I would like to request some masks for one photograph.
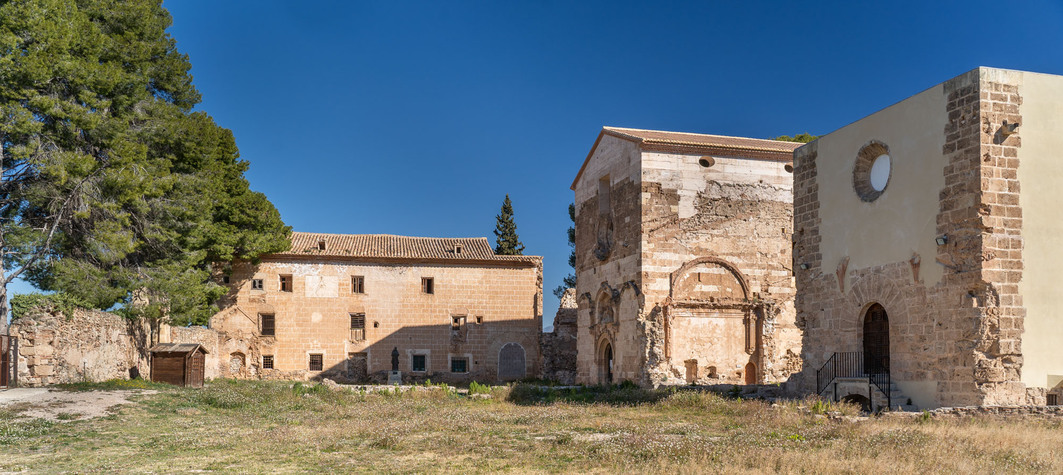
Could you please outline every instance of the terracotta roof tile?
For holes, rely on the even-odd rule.
[[[399,259],[506,261],[525,261],[532,262],[541,258],[534,256],[512,256],[496,255],[486,238],[448,238],[414,237],[378,234],[337,234],[293,232],[291,236],[291,250],[271,255],[281,257],[302,257],[309,256]],[[324,250],[320,249],[324,242]]]

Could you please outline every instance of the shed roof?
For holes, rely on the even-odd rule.
[[[488,261],[537,263],[541,258],[537,256],[522,256],[496,255],[486,237],[472,238],[450,238],[414,237],[380,234],[338,234],[293,232],[291,236],[291,246],[290,250],[270,255],[276,257],[349,257],[416,260]]]
[[[160,343],[151,348],[149,351],[153,353],[183,353],[185,354],[193,352],[200,348],[206,355],[207,351],[206,348],[199,344],[193,343],[184,343],[180,344],[174,343]]]
[[[608,135],[633,142],[642,150],[699,154],[735,155],[745,158],[786,162],[791,161],[793,151],[804,144],[775,140],[678,132],[613,127],[605,126],[601,131],[570,187],[574,190],[577,183],[603,136]]]

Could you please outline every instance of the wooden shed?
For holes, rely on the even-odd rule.
[[[155,382],[163,382],[181,386],[202,387],[204,382],[205,358],[207,351],[200,344],[182,344],[166,343],[157,345],[149,350],[151,354],[151,380]]]

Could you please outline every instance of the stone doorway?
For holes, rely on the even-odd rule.
[[[749,362],[745,367],[744,381],[746,385],[753,385],[757,384],[757,367],[753,362]]]
[[[498,368],[498,379],[503,382],[519,380],[526,376],[526,360],[524,347],[517,343],[508,343],[501,348],[499,353]]]
[[[606,340],[602,345],[599,358],[599,384],[613,384],[613,349],[611,343]]]
[[[863,330],[864,370],[868,374],[879,374],[888,373],[890,368],[890,348],[888,316],[882,305],[875,303],[870,306],[864,315]]]

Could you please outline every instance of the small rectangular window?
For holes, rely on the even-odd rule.
[[[1047,394],[1047,405],[1054,406],[1059,405],[1059,395],[1057,394]]]
[[[318,250],[319,250],[323,251],[326,250],[326,241],[322,240],[321,239],[318,243]]]
[[[252,279],[251,284],[252,291],[253,290],[264,290],[264,288],[263,279]]]
[[[222,280],[223,283],[225,284],[229,284],[231,279],[229,275],[223,275]]]
[[[352,290],[352,293],[357,293],[359,294],[364,293],[364,276],[352,276],[351,286]]]
[[[323,354],[309,354],[309,371],[323,371]]]
[[[280,290],[284,292],[292,292],[292,275],[280,275]]]
[[[451,373],[468,373],[468,360],[465,358],[456,358],[451,360]]]
[[[480,316],[476,316],[476,323],[479,324],[483,324],[484,318],[482,315]]]
[[[275,316],[272,314],[260,314],[261,330],[261,335],[266,336],[275,336]]]
[[[466,322],[466,316],[460,315],[462,316],[452,316],[452,330],[456,331],[462,329]]]
[[[428,294],[434,294],[434,279],[430,277],[422,277],[422,292]]]
[[[413,372],[425,372],[426,368],[427,356],[422,354],[423,355],[413,355],[412,358],[412,368],[411,368]]]
[[[350,315],[351,341],[365,341],[365,313],[355,313]]]
[[[610,188],[611,188],[609,175],[608,175],[599,179],[598,188],[598,202],[599,214],[610,214],[611,210],[611,205]]]
[[[273,355],[262,355],[262,369],[274,369],[274,359]]]

